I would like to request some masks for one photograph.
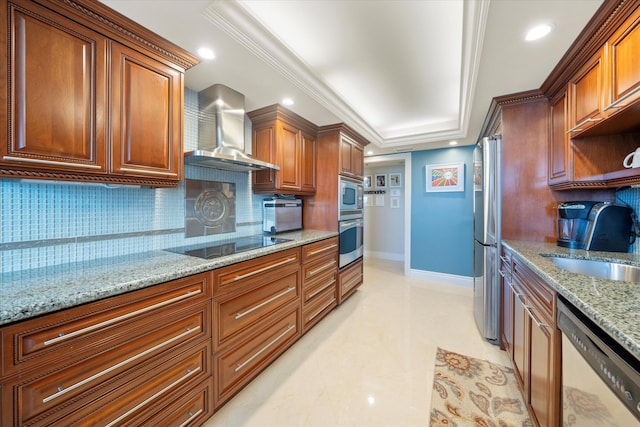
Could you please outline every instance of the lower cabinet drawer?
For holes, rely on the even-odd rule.
[[[149,413],[147,417],[140,417],[135,420],[135,425],[148,426],[179,427],[196,425],[200,425],[213,414],[213,383],[212,378],[208,378],[207,380],[199,384],[191,390],[174,400],[168,405],[161,409],[150,408]]]
[[[299,301],[300,296],[299,271],[292,271],[259,286],[248,288],[243,288],[240,292],[230,293],[214,299],[213,304],[213,310],[215,330],[214,337],[214,351],[218,349],[241,334],[246,333],[249,328],[256,327],[264,318],[292,301]]]
[[[214,379],[216,383],[216,392],[215,407],[227,400],[253,378],[272,361],[287,349],[301,335],[299,304],[294,309],[287,312],[270,323],[261,331],[252,337],[214,357]]]
[[[362,259],[347,267],[339,273],[338,302],[341,303],[350,295],[354,292],[356,288],[362,284],[363,280],[363,262]]]
[[[89,401],[100,398],[133,379],[129,378],[135,372],[143,370],[154,357],[163,357],[165,353],[173,352],[210,338],[210,306],[206,302],[191,309],[191,313],[184,311],[164,317],[162,325],[151,332],[140,334],[136,339],[119,346],[115,345],[108,351],[104,351],[86,360],[65,365],[61,364],[59,369],[48,372],[45,366],[39,373],[26,377],[19,377],[5,385],[2,400],[9,399],[19,402],[14,419],[18,425],[39,425],[41,419],[48,419],[52,416],[57,418],[78,410]]]
[[[327,288],[324,288],[323,291],[316,295],[312,302],[304,306],[303,311],[303,329],[305,332],[319,321],[337,306],[337,290],[335,284],[335,280],[333,280],[333,285]]]
[[[303,285],[302,300],[303,306],[314,303],[319,297],[330,289],[335,290],[337,281],[337,270],[327,272],[327,273],[311,281],[305,281]]]

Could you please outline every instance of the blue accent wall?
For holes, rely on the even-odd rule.
[[[461,276],[472,276],[473,241],[472,237],[473,217],[473,189],[472,176],[473,152],[474,146],[458,147],[414,152],[411,157],[412,182],[411,231],[411,268],[415,269]],[[464,192],[426,192],[426,165],[456,163],[465,162]]]

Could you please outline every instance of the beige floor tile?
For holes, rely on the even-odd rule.
[[[433,369],[437,347],[508,365],[506,354],[480,337],[473,320],[471,289],[404,277],[401,263],[388,261],[367,259],[365,263],[365,282],[356,293],[331,313],[222,408],[206,423],[205,427],[238,426],[309,426],[428,426]]]

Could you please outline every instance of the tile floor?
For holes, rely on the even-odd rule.
[[[365,282],[358,291],[311,330],[221,409],[206,423],[204,427],[235,426],[306,426],[428,426],[433,369],[437,347],[508,365],[507,355],[481,338],[473,321],[471,289],[404,277],[400,262],[366,259],[365,264]]]

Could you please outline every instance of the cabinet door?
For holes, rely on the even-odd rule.
[[[558,396],[559,385],[556,384],[558,376],[555,354],[560,347],[556,343],[559,338],[559,334],[553,327],[534,318],[535,314],[535,307],[531,313],[531,347],[530,370],[530,404],[540,427],[553,427],[559,424],[559,415],[556,411],[554,401],[550,396]]]
[[[563,94],[551,102],[549,115],[550,119],[549,160],[549,172],[548,181],[550,185],[570,181],[572,178],[570,171],[572,160],[572,154],[570,151],[570,139],[566,131],[567,107],[567,97],[565,92]]]
[[[611,114],[640,99],[640,58],[638,54],[640,50],[640,9],[637,9],[624,25],[612,36],[609,43],[611,95],[611,106],[607,108]]]
[[[352,171],[353,175],[359,178],[364,178],[364,152],[363,148],[356,144],[353,144],[352,147],[351,159],[352,163]]]
[[[528,400],[528,375],[528,370],[527,366],[528,358],[527,352],[528,346],[528,338],[530,326],[530,320],[524,307],[524,303],[516,288],[514,288],[513,331],[513,355],[514,371],[519,382],[524,392],[526,400]]]
[[[177,181],[182,178],[182,116],[183,111],[182,74],[169,66],[118,44],[112,43],[112,113],[111,118],[112,172],[116,174],[156,177]]]
[[[301,187],[301,170],[300,165],[302,148],[298,129],[285,123],[281,123],[278,127],[278,134],[277,147],[280,170],[277,174],[277,182],[279,188],[291,190],[299,190]]]
[[[512,359],[513,357],[513,341],[514,319],[514,294],[507,278],[503,276],[502,281],[502,345]]]
[[[257,158],[272,163],[276,163],[276,123],[275,122],[263,123],[258,125],[254,125],[252,133],[252,153]],[[253,190],[266,191],[275,190],[276,186],[276,171],[270,169],[253,172]]]
[[[570,118],[569,123],[571,128],[568,132],[572,135],[576,135],[592,126],[595,123],[602,120],[602,112],[605,106],[605,92],[604,88],[605,66],[605,49],[603,48],[595,56],[589,60],[569,82],[570,104]]]
[[[352,148],[353,144],[350,139],[345,136],[341,136],[340,141],[340,174],[344,174],[351,175],[353,171],[352,170]]]
[[[307,192],[315,192],[316,188],[316,170],[317,148],[317,141],[315,137],[303,132],[301,134],[301,147],[302,151],[301,156],[301,190]]]
[[[9,139],[6,144],[0,144],[0,163],[21,170],[40,170],[90,173],[95,174],[106,173],[106,133],[107,119],[105,109],[107,96],[106,67],[107,41],[103,36],[30,2],[17,1],[8,5],[5,1],[2,13],[9,24],[7,45],[13,49],[1,52],[6,57],[7,78],[1,83],[3,95],[9,93],[7,108],[3,108],[0,129]]]

